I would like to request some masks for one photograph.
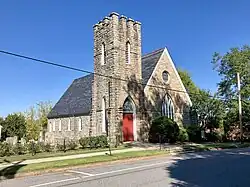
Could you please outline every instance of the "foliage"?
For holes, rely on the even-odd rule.
[[[212,142],[222,142],[223,138],[222,140],[223,136],[222,133],[221,133],[217,131],[213,131],[209,133],[207,133],[205,134],[206,138],[207,141]]]
[[[6,138],[5,135],[5,133],[3,132],[3,128],[1,133],[3,134],[1,135],[0,136],[1,136],[0,141]],[[4,119],[0,117],[0,126],[4,127]]]
[[[191,125],[187,127],[187,130],[186,128],[189,138],[189,140],[192,142],[201,142],[201,128],[199,126],[195,125]]]
[[[175,122],[171,119],[170,119],[165,116],[160,116],[162,117],[158,117],[152,121],[152,122],[149,133],[149,141],[153,143],[158,143],[160,139],[162,143],[169,142],[171,143],[176,142],[179,134],[179,128],[176,122]]]
[[[52,106],[51,102],[40,102],[34,106],[30,107],[31,108],[27,111],[25,113],[27,124],[27,128],[26,126],[27,132],[27,139],[30,140],[38,140],[40,132],[41,132],[46,128],[47,124],[48,121],[47,116],[52,107]]]
[[[237,98],[238,94],[237,87],[237,73],[241,74],[240,75],[241,83],[242,110],[243,110],[242,116],[243,125],[247,124],[250,120],[250,46],[244,46],[241,48],[234,48],[230,49],[230,51],[223,55],[216,53],[214,54],[212,63],[214,64],[214,68],[218,73],[221,79],[218,85],[218,92],[221,97],[223,97],[226,110],[227,110],[227,115],[225,118],[226,131],[230,129],[230,125],[234,125],[239,122],[238,118],[237,107],[238,109]]]
[[[214,64],[214,68],[222,78],[219,84],[219,91],[220,95],[224,97],[227,101],[231,101],[232,99],[236,98],[237,94],[237,79],[236,74],[240,72],[241,82],[241,93],[242,99],[250,100],[250,50],[250,46],[244,46],[241,48],[233,48],[223,56],[222,56],[218,53],[214,54],[212,63]]]
[[[96,137],[90,137],[89,146],[92,150],[92,148],[97,148],[98,146],[98,138]]]
[[[1,157],[5,156],[9,156],[13,154],[11,145],[5,142],[0,142],[0,155]]]
[[[183,142],[189,141],[189,136],[186,129],[182,127],[181,128],[180,126],[179,131],[178,141]]]
[[[38,105],[38,110],[37,108],[38,114],[38,119],[39,125],[41,129],[46,129],[48,122],[47,116],[50,111],[51,111],[52,107],[52,102],[48,101],[44,102],[40,102],[36,105]]]
[[[28,152],[34,154],[39,153],[43,151],[42,146],[43,148],[43,144],[41,143],[37,143],[33,141],[30,142],[26,144]]]
[[[196,84],[192,81],[191,77],[187,71],[184,71],[179,69],[178,72],[182,80],[184,85],[188,91],[191,98],[193,104],[191,112],[195,114],[196,112],[198,120],[198,124],[201,124],[204,129],[210,129],[219,128],[219,127],[222,123],[225,111],[223,104],[220,100],[216,98],[217,96],[218,95],[211,96],[211,95],[210,91],[205,90],[201,89],[195,85]]]
[[[5,139],[6,137],[10,137],[17,136],[19,138],[21,138],[25,136],[26,128],[26,123],[25,118],[22,114],[18,114],[16,113],[14,114],[9,114],[5,119],[3,125],[3,132]]]
[[[28,140],[38,140],[39,134],[40,129],[37,123],[36,115],[36,111],[34,107],[30,107],[29,111],[26,112],[26,136]]]
[[[100,135],[102,136],[85,137],[82,137],[79,141],[80,144],[82,148],[106,148],[108,145],[107,137],[104,135]]]
[[[65,145],[60,143],[57,143],[56,148],[58,151],[66,151],[67,147],[66,149],[66,143]]]
[[[21,155],[26,153],[26,149],[25,146],[24,146],[20,143],[16,143],[18,144],[15,144],[12,148],[13,153],[17,155]]]
[[[83,137],[79,139],[79,142],[82,148],[85,149],[83,148],[88,148],[90,143],[90,138],[88,137]]]
[[[72,140],[69,140],[66,145],[67,149],[70,150],[75,150],[76,149],[78,145],[77,145],[76,141]]]
[[[192,102],[196,102],[196,98],[197,94],[199,94],[200,89],[198,88],[192,80],[190,75],[189,72],[188,72],[184,70],[178,69],[178,74],[179,74],[184,85],[186,89],[189,94],[192,101]]]
[[[108,146],[108,144],[107,137],[104,135],[99,136],[95,137],[98,139],[98,147],[104,148]]]
[[[53,146],[47,143],[39,142],[38,145],[39,143],[42,152],[51,152],[53,150]]]

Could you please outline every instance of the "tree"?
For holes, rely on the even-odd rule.
[[[178,72],[185,87],[191,98],[192,102],[195,102],[196,101],[196,97],[199,93],[200,90],[195,84],[191,78],[190,73],[185,70],[178,69]]]
[[[197,112],[198,122],[202,128],[206,129],[210,129],[212,131],[215,129],[223,126],[223,115],[225,111],[224,112],[223,104],[220,100],[215,97],[218,95],[211,96],[211,95],[210,91],[205,90],[201,89],[195,85],[195,84],[192,80],[190,74],[186,71],[180,70],[179,68],[178,72],[182,80],[185,87],[189,94],[193,104],[192,109],[193,112],[194,110],[196,114]]]
[[[233,48],[223,56],[222,57],[219,53],[215,53],[213,57],[212,63],[214,64],[214,68],[218,73],[221,77],[221,80],[218,85],[218,93],[228,102],[232,101],[236,99],[237,99],[237,79],[236,74],[240,72],[241,82],[241,92],[242,100],[250,101],[250,46],[244,46],[241,48]]]
[[[27,129],[27,138],[29,139],[38,140],[39,136],[42,136],[39,134],[43,132],[43,131],[47,126],[48,121],[47,116],[50,111],[52,107],[52,106],[51,102],[47,101],[48,102],[40,102],[34,106],[30,107],[30,108],[26,113]]]
[[[42,129],[46,128],[48,123],[48,121],[47,116],[50,111],[51,111],[52,107],[52,102],[48,101],[44,102],[40,102],[37,104],[38,108],[38,114],[39,124],[41,128]]]
[[[28,140],[38,140],[40,128],[39,127],[38,121],[36,115],[36,111],[35,107],[30,107],[30,109],[25,113],[26,119],[26,136]]]
[[[0,138],[1,136],[0,141],[6,138],[5,133],[5,131],[4,133],[2,128],[1,133]],[[3,128],[4,124],[4,120],[1,116],[0,119],[0,126],[2,126]]]
[[[21,138],[25,136],[26,128],[26,124],[25,117],[21,114],[16,113],[14,114],[9,114],[5,119],[3,125],[3,130],[5,137],[19,136],[17,137],[20,138]]]
[[[227,111],[227,115],[225,118],[225,123],[229,126],[238,123],[239,118],[238,115],[238,105],[237,98],[238,94],[237,87],[237,79],[236,74],[239,73],[241,80],[241,88],[242,106],[243,114],[242,112],[243,125],[250,122],[250,46],[244,46],[240,48],[234,48],[230,49],[230,51],[223,55],[218,54],[220,53],[214,53],[212,62],[214,65],[214,71],[215,69],[222,78],[218,84],[218,94],[223,98]]]

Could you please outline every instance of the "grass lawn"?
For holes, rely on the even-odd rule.
[[[97,152],[106,151],[110,150],[107,148],[102,148],[98,149],[85,149],[69,150],[66,152],[65,153],[61,151],[55,152],[47,152],[37,153],[36,155],[32,156],[32,154],[18,155],[14,155],[6,157],[0,157],[0,163],[3,162],[12,162],[16,161],[27,160],[43,158],[54,157],[63,156],[79,154],[90,153]],[[110,148],[113,150],[117,150],[124,149],[127,147],[123,146],[122,146],[115,148]]]
[[[138,151],[122,153],[115,154],[111,156],[110,155],[98,156],[84,158],[56,161],[41,163],[25,165],[16,165],[10,166],[4,169],[0,170],[0,176],[9,177],[14,176],[15,174],[27,172],[41,171],[58,168],[63,168],[75,166],[80,165],[103,162],[119,160],[132,158],[141,157],[151,156],[158,155],[167,154],[167,152],[166,151],[152,150],[148,150],[146,151]]]

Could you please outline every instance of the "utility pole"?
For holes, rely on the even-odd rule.
[[[239,112],[239,116],[240,130],[240,139],[242,143],[243,139],[243,134],[242,119],[242,113],[241,98],[241,94],[240,92],[241,88],[240,79],[240,75],[241,74],[237,73],[237,78],[238,92],[238,98]]]
[[[1,141],[1,136],[2,126],[0,124],[0,139]]]

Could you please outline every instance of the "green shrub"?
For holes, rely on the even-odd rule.
[[[90,147],[90,138],[88,137],[83,137],[79,139],[79,142],[81,146],[83,149],[86,148]]]
[[[42,151],[45,152],[52,152],[53,148],[50,144],[46,143],[47,144],[43,144]]]
[[[101,148],[105,148],[108,147],[108,143],[107,136],[103,135],[102,135],[98,137],[99,145]]]
[[[81,138],[79,141],[80,144],[82,148],[92,148],[90,149],[97,148],[104,148],[108,146],[108,144],[107,137],[104,135],[100,135],[102,136],[85,137]]]
[[[187,127],[187,130],[186,128],[189,137],[189,141],[193,142],[197,142],[197,143],[202,141],[201,134],[201,128],[199,126],[195,125],[191,125]]]
[[[218,132],[213,131],[209,133],[207,133],[205,134],[206,140],[210,142],[222,142],[223,136],[222,134]]]
[[[176,142],[179,134],[179,128],[176,122],[175,122],[171,119],[170,119],[165,116],[161,116],[153,120],[150,128],[149,135],[149,141],[153,143],[159,143],[160,140],[162,143],[166,143],[167,142],[172,143]]]
[[[12,150],[12,146],[9,144],[5,142],[1,142],[3,143],[0,143],[0,155],[1,157],[8,156],[12,155],[13,154]]]
[[[26,149],[25,146],[24,146],[20,143],[16,143],[18,144],[15,144],[12,148],[13,153],[16,155],[21,155],[26,153]]]
[[[89,146],[91,149],[99,147],[98,146],[98,138],[96,137],[88,137],[90,138],[89,142],[90,140],[89,145]]]
[[[65,145],[60,143],[57,143],[56,148],[57,151],[66,151],[67,147],[66,148],[66,143]]]
[[[70,150],[75,150],[76,149],[78,145],[77,144],[74,140],[69,140],[66,145],[67,149]]]
[[[30,142],[26,144],[27,148],[25,148],[29,151],[27,152],[34,154],[42,152],[42,143],[41,143]]]
[[[183,142],[189,141],[189,136],[186,129],[182,127],[181,128],[180,126],[179,131],[178,141]]]

